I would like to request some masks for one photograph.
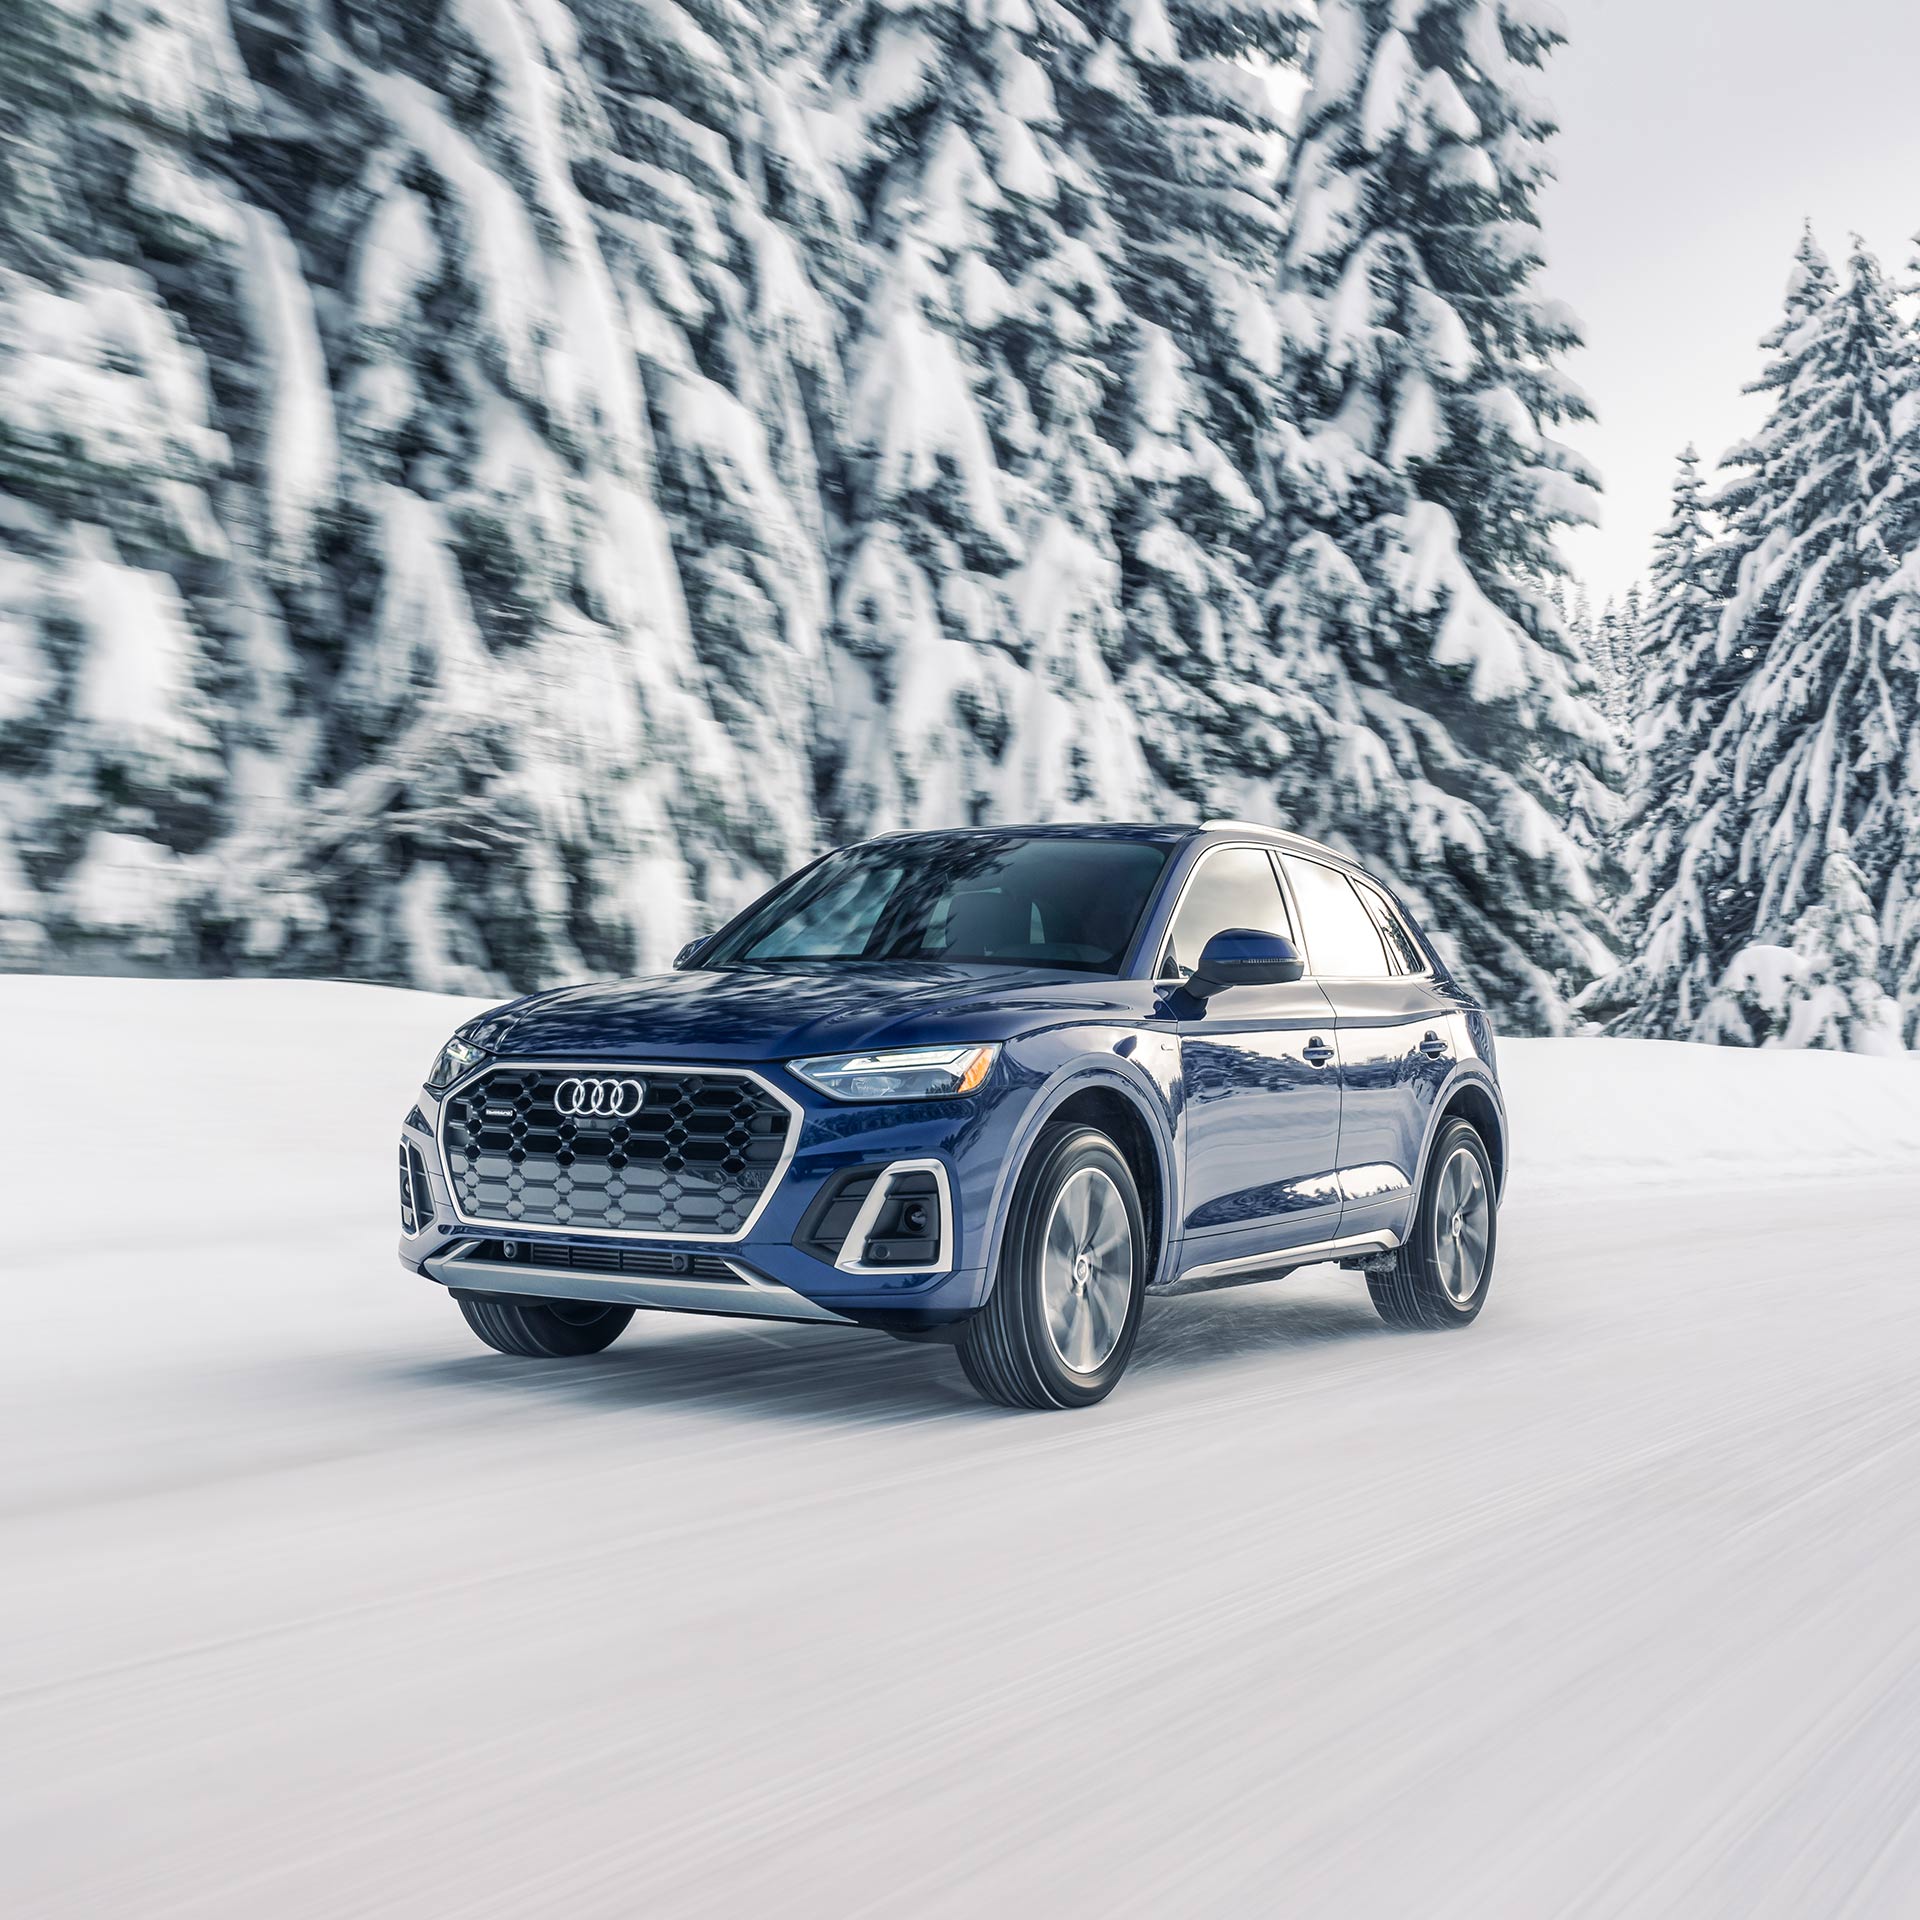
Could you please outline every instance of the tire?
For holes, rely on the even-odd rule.
[[[1466,1326],[1478,1316],[1491,1284],[1497,1241],[1497,1201],[1490,1156],[1478,1130],[1458,1117],[1444,1126],[1435,1142],[1410,1234],[1388,1266],[1367,1270],[1368,1289],[1380,1318],[1396,1327],[1435,1329]]]
[[[1042,1410],[1087,1407],[1107,1397],[1124,1372],[1136,1341],[1148,1271],[1144,1212],[1131,1170],[1109,1137],[1091,1128],[1063,1123],[1042,1129],[1017,1182],[992,1295],[961,1333],[958,1356],[969,1381],[989,1401],[1012,1408]]]
[[[632,1318],[633,1309],[587,1302],[525,1300],[464,1295],[457,1297],[460,1310],[470,1328],[489,1347],[514,1357],[543,1358],[577,1357],[602,1352],[620,1336]]]

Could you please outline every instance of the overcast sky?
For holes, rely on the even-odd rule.
[[[1607,481],[1603,530],[1568,540],[1574,563],[1600,594],[1619,591],[1644,571],[1651,534],[1664,518],[1674,457],[1691,438],[1710,463],[1756,423],[1755,404],[1739,391],[1759,371],[1758,337],[1774,323],[1801,223],[1808,215],[1836,261],[1857,229],[1890,271],[1903,273],[1920,223],[1920,6],[1900,0],[1560,0],[1571,38],[1553,59],[1544,88],[1561,121],[1557,183],[1543,204],[1550,290],[1568,300],[1585,321],[1590,346],[1570,364],[1602,416],[1598,428],[1579,437]]]

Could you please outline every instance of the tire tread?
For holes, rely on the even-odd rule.
[[[563,1320],[543,1302],[480,1298],[469,1295],[458,1298],[457,1305],[470,1328],[486,1345],[503,1354],[525,1358],[573,1358],[602,1352],[616,1340],[632,1319],[633,1309],[610,1307],[603,1317],[583,1326]]]
[[[1447,1329],[1468,1325],[1476,1318],[1490,1288],[1497,1245],[1497,1205],[1490,1210],[1487,1264],[1470,1311],[1462,1311],[1448,1296],[1438,1268],[1429,1250],[1435,1178],[1454,1146],[1468,1140],[1476,1149],[1491,1190],[1491,1160],[1477,1128],[1463,1118],[1455,1118],[1442,1128],[1429,1155],[1427,1176],[1415,1211],[1411,1232],[1388,1264],[1366,1269],[1369,1294],[1380,1319],[1390,1326],[1412,1329]]]
[[[1060,1391],[1047,1358],[1037,1352],[1028,1306],[1028,1280],[1013,1264],[1023,1260],[1034,1207],[1061,1159],[1095,1143],[1120,1164],[1136,1207],[1131,1175],[1116,1144],[1101,1131],[1074,1123],[1059,1123],[1042,1129],[1022,1171],[1001,1251],[999,1273],[986,1303],[966,1326],[958,1346],[959,1361],[970,1383],[988,1401],[1021,1411],[1054,1411],[1086,1403],[1081,1399]],[[1124,1368],[1140,1312],[1136,1299],[1133,1328],[1123,1335],[1114,1380]],[[1093,1398],[1103,1397],[1113,1382],[1109,1380]]]

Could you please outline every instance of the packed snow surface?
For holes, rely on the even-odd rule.
[[[1517,1148],[1491,1306],[1460,1336],[1388,1334],[1342,1272],[1157,1305],[1121,1391],[1088,1415],[1010,1416],[975,1401],[948,1353],[835,1329],[643,1318],[600,1360],[516,1363],[482,1350],[438,1291],[393,1263],[393,1135],[430,1053],[471,1004],[358,986],[0,978],[8,1223],[0,1397],[0,1912],[29,1915],[1284,1913],[1292,1917],[1899,1913],[1920,1880],[1920,1632],[1912,1600],[1920,1574],[1920,1062],[1575,1040],[1504,1046]]]

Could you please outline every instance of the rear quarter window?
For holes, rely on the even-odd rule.
[[[1374,922],[1394,972],[1403,976],[1427,973],[1430,963],[1404,919],[1380,890],[1365,880],[1355,880],[1353,884]]]

